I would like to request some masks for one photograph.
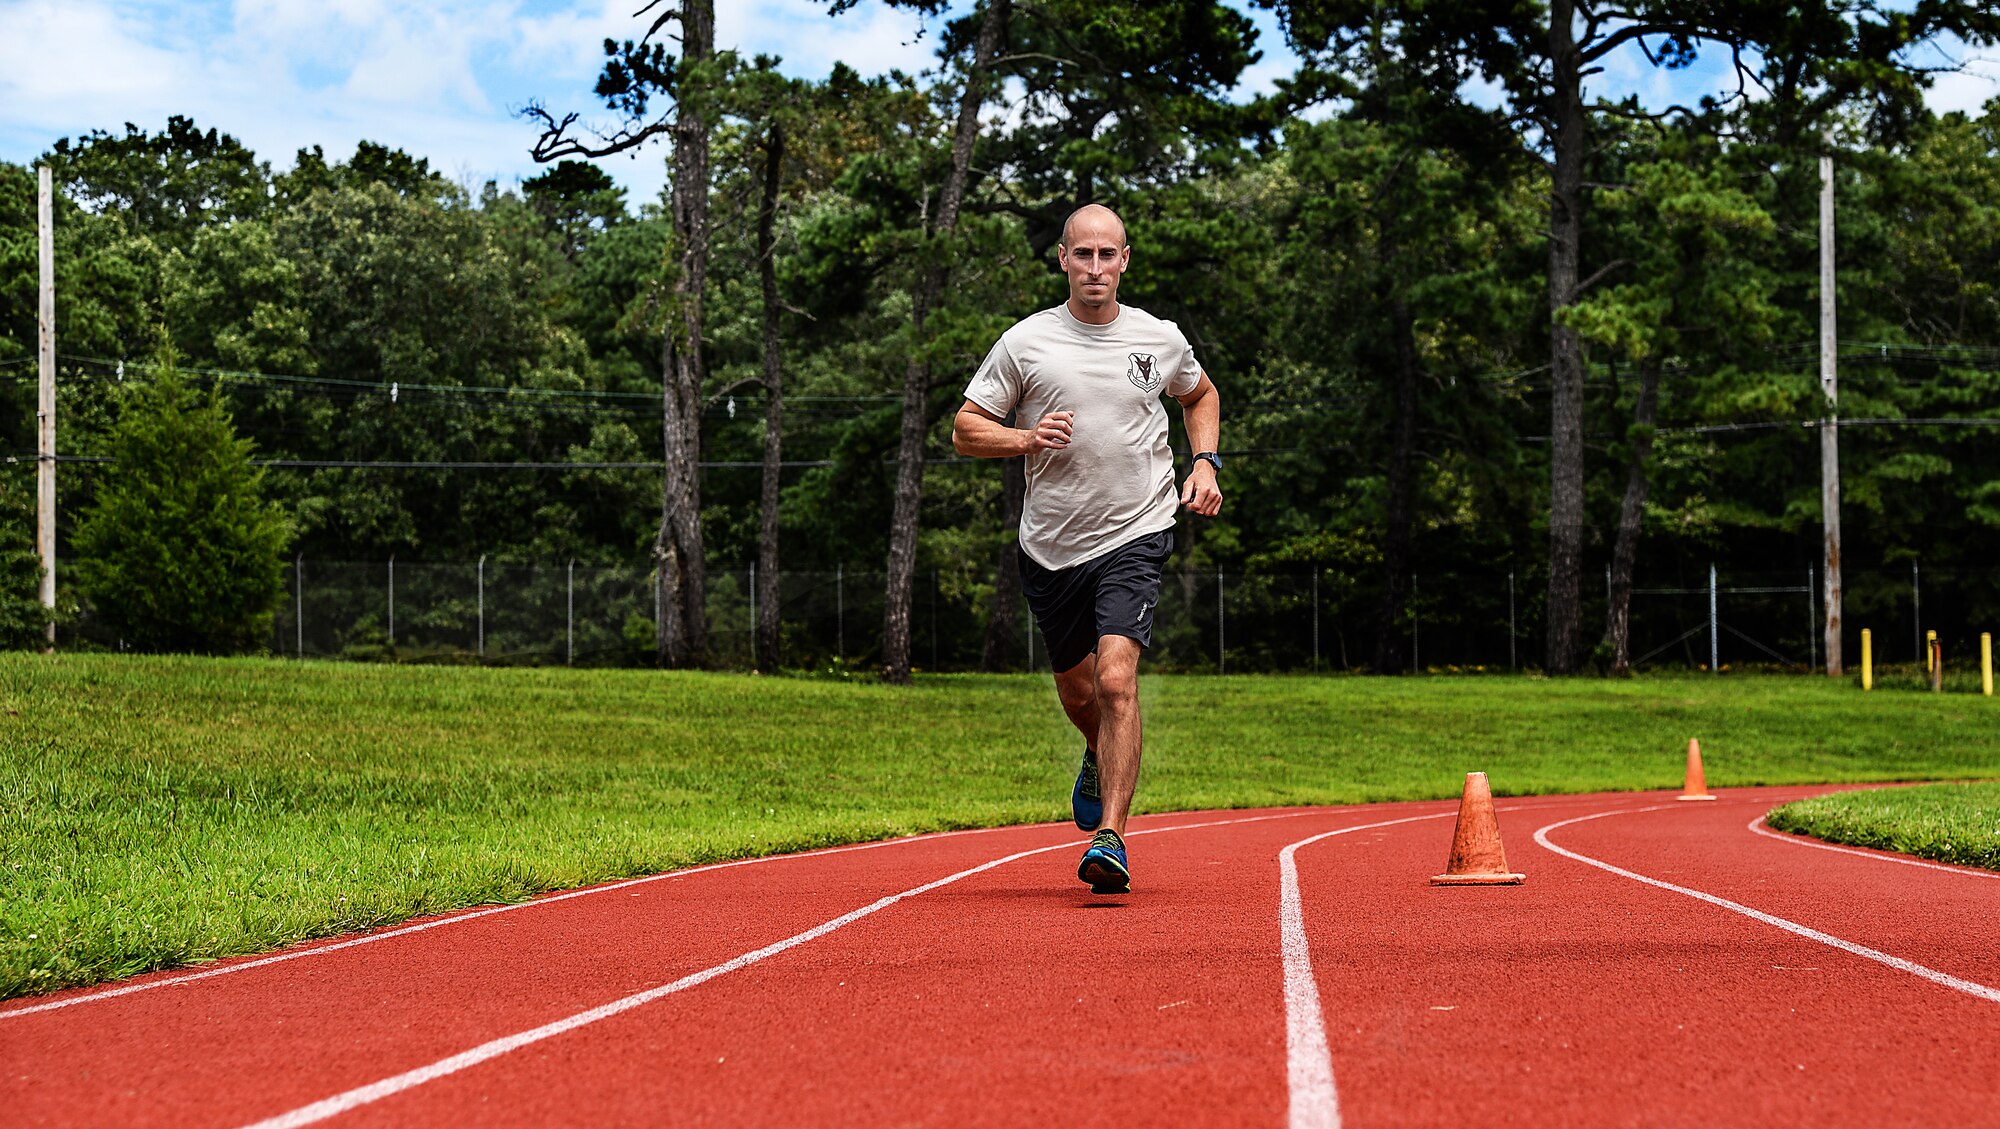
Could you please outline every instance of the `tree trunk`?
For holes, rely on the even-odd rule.
[[[779,511],[782,433],[783,428],[780,305],[776,278],[774,230],[785,144],[782,128],[773,122],[767,138],[762,204],[758,221],[757,248],[763,309],[763,353],[766,405],[760,507],[760,532],[757,587],[758,621],[755,626],[759,667],[771,670],[778,669],[780,641],[779,574]]]
[[[1649,358],[1641,365],[1641,380],[1634,412],[1634,431],[1628,467],[1628,478],[1620,512],[1620,518],[1613,556],[1610,598],[1605,641],[1612,653],[1611,674],[1622,678],[1630,674],[1629,607],[1636,553],[1648,485],[1646,465],[1654,439],[1657,393],[1663,363],[1658,358]]]
[[[888,552],[883,635],[883,681],[906,684],[910,677],[910,615],[918,521],[921,507],[925,441],[931,422],[929,407],[930,369],[926,357],[925,320],[943,291],[948,271],[933,248],[926,254],[913,304],[911,354],[905,371],[897,475]],[[954,230],[968,183],[973,146],[979,130],[978,110],[983,101],[985,82],[1008,11],[1009,0],[988,0],[960,101],[953,142],[951,167],[942,189],[936,220],[928,235],[947,238]]]
[[[985,634],[981,663],[982,670],[991,672],[1010,668],[1020,649],[1020,637],[1016,631],[1021,605],[1021,584],[1018,561],[1018,541],[1010,537],[1004,541],[997,555],[994,603]],[[1017,531],[1025,503],[1025,459],[1017,457],[1003,460],[1002,530]]]
[[[1400,624],[1410,578],[1413,513],[1413,464],[1418,374],[1413,319],[1406,301],[1399,297],[1392,300],[1390,309],[1397,357],[1395,394],[1396,408],[1393,443],[1388,470],[1386,532],[1383,550],[1384,594],[1378,613],[1376,638],[1375,669],[1378,674],[1402,673],[1406,661]],[[1387,264],[1393,266],[1393,250]]]
[[[699,83],[699,69],[713,54],[714,25],[712,0],[683,0],[681,8],[683,70],[673,137],[671,214],[678,269],[671,289],[663,355],[663,515],[655,549],[660,568],[662,612],[659,659],[663,666],[686,668],[706,659],[705,562],[700,517],[700,418],[705,369],[702,341],[704,288],[708,251],[709,136]]]
[[[1546,618],[1546,671],[1565,675],[1578,669],[1581,630],[1580,585],[1584,517],[1583,364],[1581,345],[1576,333],[1561,322],[1562,314],[1577,301],[1584,163],[1588,152],[1580,80],[1580,53],[1573,39],[1573,0],[1554,0],[1550,9],[1550,54],[1554,75],[1552,134],[1554,161],[1550,214],[1548,289],[1551,316],[1550,571]]]

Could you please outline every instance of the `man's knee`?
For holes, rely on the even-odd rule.
[[[1095,696],[1100,708],[1113,711],[1136,709],[1138,700],[1136,666],[1101,664],[1095,679]]]

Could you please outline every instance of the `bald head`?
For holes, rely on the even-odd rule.
[[[1106,324],[1117,316],[1117,292],[1119,279],[1129,265],[1131,254],[1122,220],[1109,208],[1093,204],[1076,209],[1066,221],[1057,260],[1070,282],[1069,308],[1080,320],[1095,324]]]
[[[1095,203],[1085,205],[1071,212],[1063,225],[1061,242],[1064,247],[1075,247],[1080,239],[1108,238],[1121,248],[1127,242],[1126,229],[1121,219],[1112,209]]]

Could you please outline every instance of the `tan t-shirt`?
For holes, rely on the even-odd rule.
[[[965,391],[965,398],[1001,419],[1018,409],[1017,426],[1030,427],[1050,412],[1074,411],[1072,441],[1066,449],[1036,451],[1027,456],[1027,491],[1018,540],[1029,557],[1048,569],[1069,568],[1142,536],[1173,527],[1178,502],[1163,394],[1182,396],[1197,388],[1202,370],[1177,325],[1125,304],[1110,325],[1080,323],[1064,304],[1029,316],[1007,331],[989,353]]]

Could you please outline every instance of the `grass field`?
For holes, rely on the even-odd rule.
[[[1774,808],[1767,822],[1774,827],[1839,842],[1890,850],[1961,865],[2000,869],[2000,782],[1978,782],[1839,793]]]
[[[720,674],[385,666],[258,660],[0,653],[0,996],[87,983],[440,911],[689,864],[927,830],[1062,818],[1080,742],[1061,719],[1045,676],[934,676],[900,690],[869,683]],[[1823,678],[1730,676],[1599,679],[1147,676],[1143,681],[1148,747],[1139,808],[1149,810],[1454,797],[1467,770],[1486,770],[1500,794],[1678,787],[1687,737],[1702,737],[1710,785],[2000,777],[2000,715],[1993,700],[1963,695],[1863,693]]]

